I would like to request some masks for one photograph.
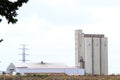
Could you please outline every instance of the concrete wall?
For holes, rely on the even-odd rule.
[[[93,52],[93,74],[100,74],[100,39],[98,38],[93,38],[93,48],[92,46],[93,50],[92,48]]]
[[[101,74],[108,75],[108,46],[106,45],[108,45],[107,41],[108,43],[107,38],[101,38]]]
[[[84,60],[84,35],[81,30],[76,30],[75,33],[75,65],[79,67],[80,67],[81,63],[80,65],[80,59],[82,56]]]
[[[85,72],[88,74],[92,74],[92,38],[90,36],[89,38],[85,38]]]

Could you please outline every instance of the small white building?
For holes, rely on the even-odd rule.
[[[70,75],[84,75],[84,69],[77,68],[73,67],[70,67],[64,64],[58,63],[47,63],[41,62],[39,63],[11,63],[7,68],[7,72],[10,73],[16,73],[27,74],[31,74],[46,73],[58,73]]]

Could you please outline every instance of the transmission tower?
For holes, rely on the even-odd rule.
[[[25,62],[29,60],[26,60],[26,55],[29,55],[27,54],[26,54],[26,50],[27,50],[29,49],[25,47],[28,46],[24,44],[20,46],[22,46],[23,47],[18,49],[21,49],[23,51],[21,55],[22,55],[22,62],[26,63]]]

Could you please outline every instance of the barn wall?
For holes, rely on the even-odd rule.
[[[74,68],[48,68],[34,69],[23,68],[20,68],[16,69],[16,74],[18,72],[19,73],[23,73],[21,74],[28,73],[64,73],[70,75],[76,74],[80,75],[84,75],[84,69]]]

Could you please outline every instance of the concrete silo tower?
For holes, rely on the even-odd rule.
[[[106,36],[105,38],[103,34],[86,34],[82,33],[82,30],[75,30],[75,65],[80,68],[84,68],[85,69],[85,73],[88,74],[100,74],[98,75],[102,74],[107,75],[108,73],[108,52],[107,41],[108,43]]]

